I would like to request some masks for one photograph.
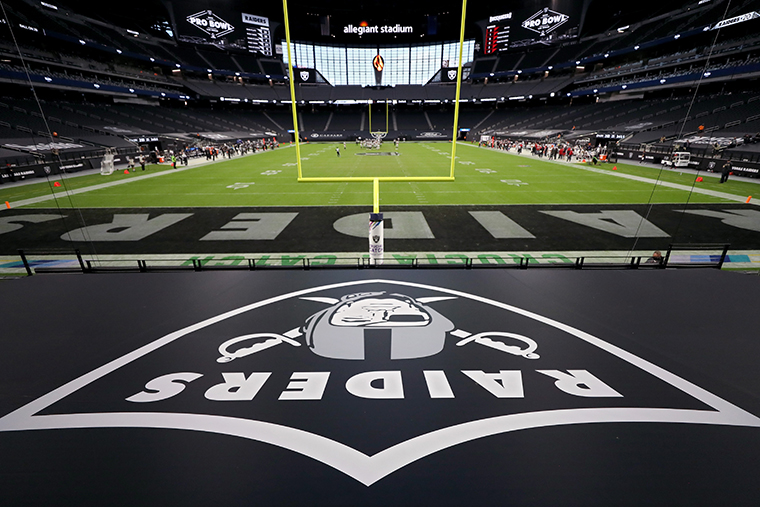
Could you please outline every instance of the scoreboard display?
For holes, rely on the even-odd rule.
[[[249,52],[258,53],[268,56],[272,56],[272,37],[269,25],[269,19],[265,17],[242,13],[242,20],[245,25],[247,47]]]
[[[525,0],[521,2],[512,4],[513,10],[492,15],[478,23],[483,31],[484,38],[483,51],[485,55],[497,54],[510,49],[529,46],[535,44],[549,44],[563,41],[577,37],[583,14],[583,3],[573,0]]]
[[[487,25],[485,29],[484,52],[486,55],[495,53],[509,49],[509,40],[511,24],[512,12],[504,14],[490,17]]]

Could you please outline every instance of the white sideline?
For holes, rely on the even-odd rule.
[[[620,173],[614,173],[609,171],[567,162],[556,160],[545,160],[541,159],[541,161],[563,165],[595,173],[618,177],[655,185],[702,194],[738,202],[745,203],[747,198],[732,194],[710,190],[673,183],[632,175]],[[493,151],[504,153],[515,156],[532,159],[533,156],[524,155],[487,148]],[[751,198],[749,204],[760,205],[760,198]],[[465,146],[476,147],[476,146],[458,141],[457,144]]]
[[[142,180],[176,173],[223,161],[228,161],[232,159],[203,162],[157,173],[152,173],[133,177],[129,179],[114,181],[66,191],[59,193],[42,196],[10,202],[11,208],[14,208],[61,198],[68,198],[75,195],[87,192],[129,183]],[[242,158],[267,152],[262,151],[243,155]],[[285,149],[291,145],[280,146]],[[7,208],[0,208],[1,211]]]

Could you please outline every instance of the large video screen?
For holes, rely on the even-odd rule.
[[[182,42],[242,50],[269,56],[273,55],[272,33],[273,25],[267,17],[232,9],[217,2],[197,1],[173,1],[173,9],[176,26],[177,39]]]
[[[524,0],[520,2],[510,3],[508,8],[501,12],[496,12],[487,19],[479,22],[484,34],[483,53],[487,55],[496,53],[514,48],[524,47],[536,44],[546,44],[560,42],[577,37],[583,14],[583,3],[575,0]]]
[[[373,86],[379,84],[392,86],[401,85],[425,85],[441,68],[446,70],[444,81],[456,80],[456,76],[447,80],[448,70],[455,70],[459,63],[459,42],[452,42],[391,46],[358,46],[328,45],[298,42],[293,42],[292,50],[293,65],[301,69],[315,69],[333,86],[348,85]],[[463,46],[463,65],[473,60],[475,40],[465,40]],[[383,64],[381,75],[377,76],[373,61],[378,54],[382,58]],[[289,63],[287,49],[283,55],[285,64]]]

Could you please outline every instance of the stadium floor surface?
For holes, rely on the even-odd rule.
[[[760,376],[755,363],[760,351],[752,302],[760,298],[759,278],[710,270],[600,271],[449,271],[365,270],[361,271],[288,271],[38,276],[0,283],[4,319],[0,345],[0,490],[7,505],[473,505],[482,504],[592,506],[627,505],[754,506],[760,494],[756,463],[760,448]],[[371,308],[388,310],[390,303],[399,320],[372,314]],[[357,317],[374,319],[375,327],[356,329]]]

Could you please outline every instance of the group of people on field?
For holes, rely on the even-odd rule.
[[[607,154],[607,146],[602,146],[592,147],[590,144],[585,146],[578,144],[574,145],[564,141],[554,142],[544,142],[514,141],[507,139],[494,139],[489,142],[481,141],[479,145],[493,148],[504,151],[510,151],[522,154],[523,150],[529,150],[532,155],[541,158],[545,157],[550,160],[566,160],[571,163],[574,158],[591,160],[598,159]]]
[[[256,152],[276,149],[279,145],[275,137],[251,140],[239,140],[235,142],[215,144],[209,143],[200,145],[161,150],[157,147],[142,153],[135,157],[127,156],[127,167],[133,173],[138,163],[144,172],[146,164],[156,164],[169,161],[174,169],[181,165],[187,166],[191,158],[204,158],[209,161],[214,161],[218,158],[230,158]]]

